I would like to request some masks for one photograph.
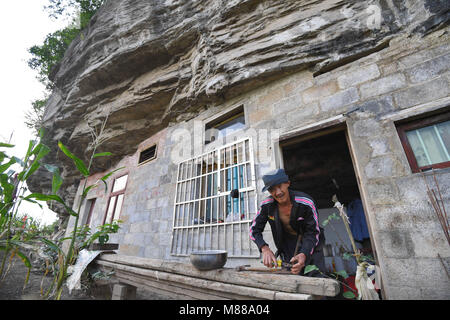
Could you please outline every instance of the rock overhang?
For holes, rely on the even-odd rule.
[[[290,74],[306,69],[318,74],[345,62],[385,48],[391,38],[403,33],[421,36],[448,23],[449,5],[444,1],[403,1],[395,5],[387,1],[371,2],[330,0],[320,1],[224,1],[220,0],[200,1],[154,1],[150,2],[128,0],[106,2],[80,37],[71,44],[58,68],[53,73],[54,89],[46,107],[44,122],[46,133],[45,141],[52,151],[45,161],[61,167],[65,181],[61,190],[63,196],[73,199],[68,193],[81,178],[70,160],[57,150],[57,142],[62,141],[73,153],[87,161],[92,150],[89,146],[91,141],[90,127],[99,127],[104,119],[108,117],[104,142],[98,151],[112,151],[114,156],[97,160],[91,172],[103,171],[127,155],[135,152],[140,142],[172,123],[194,117],[199,110],[220,103]],[[30,190],[44,192],[52,188],[50,174],[40,170],[29,182]]]

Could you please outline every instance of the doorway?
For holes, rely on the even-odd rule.
[[[339,211],[335,208],[332,199],[333,195],[337,196],[338,200],[344,205],[350,220],[352,233],[358,247],[365,256],[375,262],[374,255],[371,245],[370,237],[359,190],[358,183],[348,145],[345,126],[341,126],[291,138],[280,142],[280,146],[284,168],[291,181],[291,189],[304,192],[311,196],[315,203],[318,210],[319,222],[324,231],[326,241],[324,247],[325,265],[328,272],[338,272],[344,270],[349,276],[350,282],[354,279],[357,264],[355,258],[351,256],[352,246],[344,224],[340,218]]]

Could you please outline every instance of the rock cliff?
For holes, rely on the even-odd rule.
[[[57,148],[57,141],[62,141],[73,153],[85,159],[89,157],[91,136],[89,126],[98,126],[109,115],[101,151],[111,151],[115,155],[99,161],[92,171],[103,171],[127,154],[133,153],[140,142],[171,123],[190,119],[201,109],[231,98],[291,73],[309,69],[318,74],[386,47],[393,36],[403,33],[413,36],[422,36],[447,24],[449,17],[449,2],[444,0],[381,0],[377,1],[303,0],[194,0],[190,1],[174,0],[109,0],[104,4],[80,37],[71,44],[63,60],[53,71],[51,76],[55,87],[46,107],[44,123],[46,130],[46,142],[53,150],[45,161],[62,167],[64,180],[61,195],[71,203],[80,177],[72,164]],[[41,169],[28,184],[32,191],[47,192],[51,184],[51,176]]]

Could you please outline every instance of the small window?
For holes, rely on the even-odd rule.
[[[243,129],[245,126],[245,118],[244,109],[242,105],[232,111],[206,124],[205,129],[205,144],[207,144],[225,136],[233,132]]]
[[[446,113],[409,122],[399,125],[397,129],[409,162],[413,172],[419,172],[434,168],[443,168],[450,167],[450,113]]]
[[[96,199],[94,198],[95,199],[91,199],[87,200],[86,205],[86,212],[88,213],[85,225],[92,229],[92,218],[93,210],[95,205]]]
[[[113,188],[112,192],[117,192],[125,189],[128,175],[124,175],[124,176],[118,178],[114,180]]]
[[[139,158],[139,162],[137,163],[141,164],[145,162],[149,161],[155,158],[156,158],[156,145],[153,146],[141,152]]]
[[[113,186],[108,203],[107,211],[104,220],[103,224],[107,224],[111,223],[115,220],[119,219],[125,192],[128,176],[129,175],[125,175],[114,179]]]

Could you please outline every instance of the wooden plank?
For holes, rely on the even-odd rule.
[[[276,291],[306,294],[324,296],[336,296],[339,292],[340,288],[338,282],[332,279],[304,277],[296,275],[274,274],[264,274],[244,271],[238,272],[230,268],[224,268],[216,270],[203,271],[199,271],[189,264],[184,263],[145,258],[115,254],[101,255],[96,261],[99,262],[103,261],[136,267],[151,270],[156,270],[181,275],[227,283]]]
[[[282,133],[279,138],[280,145],[284,147],[298,142],[328,133],[341,130],[340,126],[347,120],[343,115],[339,115],[326,119],[307,125],[303,127],[296,128],[288,132]]]
[[[237,300],[250,300],[253,298],[251,297],[215,291],[209,289],[195,288],[191,286],[174,282],[168,281],[159,281],[145,277],[133,274],[123,271],[119,271],[115,274],[120,281],[125,280],[135,281],[135,283],[140,283],[143,288],[148,290],[150,287],[158,292],[160,288],[166,291],[186,295],[193,299],[197,299],[208,300],[212,299],[217,300],[228,300],[232,299]]]
[[[121,282],[128,283],[142,288],[147,290],[149,289],[153,289],[157,291],[162,291],[179,296],[177,298],[185,299],[187,296],[189,299],[212,300],[261,300],[251,296],[245,296],[233,293],[233,294],[223,291],[219,291],[203,288],[197,288],[184,284],[168,281],[160,281],[150,280],[150,278],[137,275],[122,271],[118,271],[116,274],[116,278]],[[309,296],[307,297],[302,294],[294,294],[290,293],[274,292],[273,295],[273,299],[280,300],[303,300],[313,298]],[[180,297],[184,295],[184,297]]]
[[[135,286],[142,289],[147,290],[151,290],[152,288],[168,297],[172,298],[176,300],[193,300],[197,299],[183,293],[178,293],[173,290],[167,290],[163,285],[159,288],[155,288],[151,286],[149,286],[135,279],[129,279],[125,277],[117,277],[117,279],[124,283]]]
[[[173,282],[191,287],[220,292],[226,292],[235,295],[241,295],[261,299],[274,300],[276,291],[275,291],[232,284],[196,278],[159,271],[128,266],[121,264],[116,264],[105,261],[98,261],[97,263],[101,265],[113,267],[118,271],[125,271],[136,275],[140,275],[160,281],[164,281]],[[311,295],[303,294],[297,294],[297,299],[305,300],[312,299]]]
[[[304,297],[301,296],[304,294],[292,293],[280,292],[276,292],[274,298],[274,300],[305,300]],[[311,296],[311,299],[316,299],[316,296]]]
[[[412,107],[401,110],[395,110],[380,116],[379,120],[384,121],[388,121],[393,122],[402,120],[410,118],[440,109],[445,110],[444,108],[450,104],[450,97],[447,96],[443,98]]]
[[[115,243],[109,243],[103,244],[97,243],[93,243],[88,246],[88,250],[92,250],[93,251],[98,250],[109,251],[118,250],[119,246],[119,244]]]
[[[223,291],[238,294],[252,296],[262,299],[273,299],[274,293],[270,291],[256,288],[242,287],[231,284],[223,283],[196,278],[167,273],[167,272],[144,269],[122,265],[116,265],[116,270],[128,271],[134,274],[141,275],[161,281],[174,282],[196,288],[207,289],[215,291]],[[101,262],[103,263],[110,264],[107,262]]]
[[[145,290],[152,290],[157,292],[161,292],[167,295],[176,299],[211,300],[211,299],[218,300],[222,300],[225,298],[218,296],[205,294],[201,292],[194,290],[181,287],[168,282],[154,281],[150,280],[147,278],[138,277],[135,275],[131,275],[127,273],[122,272],[118,272],[116,276],[119,281],[122,282],[132,284],[141,288]]]

